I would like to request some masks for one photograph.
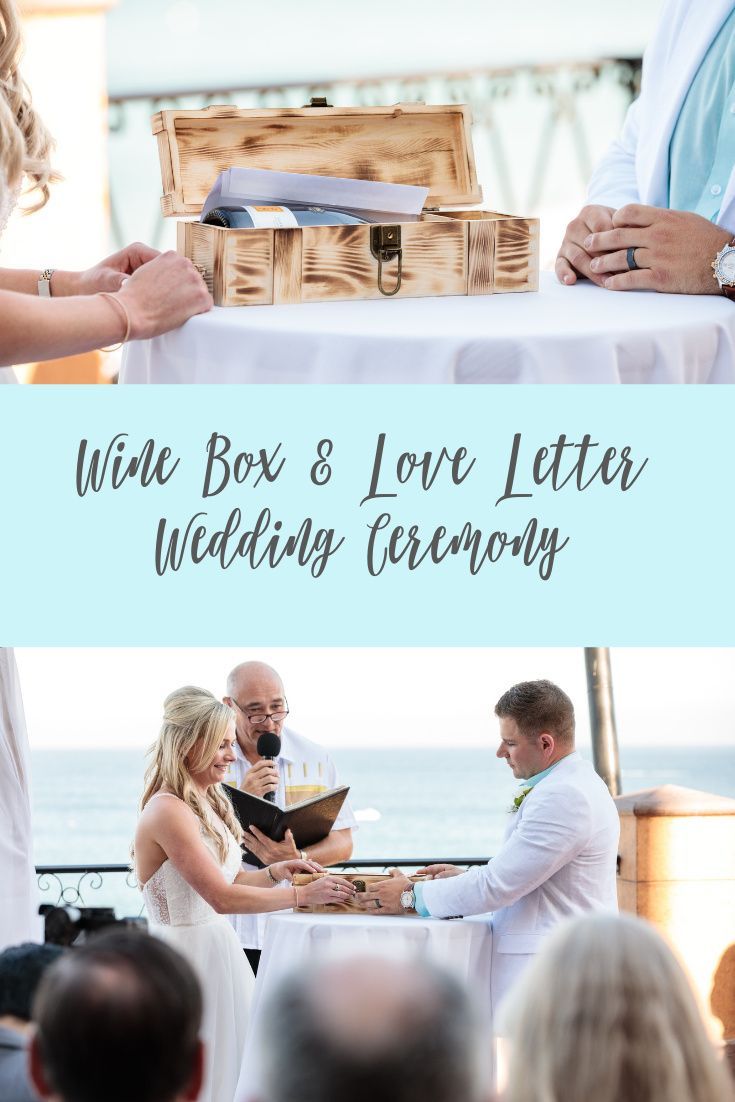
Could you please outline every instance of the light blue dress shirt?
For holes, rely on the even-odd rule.
[[[426,906],[423,899],[423,883],[419,882],[414,885],[415,909],[420,916],[425,917],[431,917],[431,913]],[[556,762],[543,771],[523,781],[520,790],[532,788],[543,779],[550,774],[559,762]]]
[[[669,208],[694,212],[712,221],[716,220],[720,211],[723,196],[735,163],[735,7],[710,46],[688,91],[672,136],[669,151]]]

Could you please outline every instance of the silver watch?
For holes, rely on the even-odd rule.
[[[416,904],[415,891],[413,887],[410,887],[402,892],[400,896],[400,902],[403,909],[407,911],[416,909]]]
[[[730,243],[726,244],[718,254],[712,264],[714,275],[722,292],[729,297],[735,297],[735,238]]]

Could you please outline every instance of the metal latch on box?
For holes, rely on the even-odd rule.
[[[377,225],[372,227],[371,234],[371,252],[378,262],[378,288],[384,296],[391,297],[398,293],[401,287],[402,279],[402,256],[401,229],[399,225]],[[383,284],[383,265],[392,262],[396,258],[398,263],[395,287],[391,290],[386,290]]]

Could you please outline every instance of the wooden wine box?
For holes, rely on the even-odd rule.
[[[470,110],[464,105],[399,104],[391,107],[339,108],[318,105],[291,109],[240,109],[233,106],[214,106],[201,110],[163,110],[152,117],[152,130],[158,141],[163,183],[163,215],[197,218],[219,173],[233,166],[426,186],[430,195],[418,222],[268,229],[227,229],[190,220],[178,223],[178,250],[202,269],[216,304],[228,306],[456,295],[538,290],[538,220],[482,210],[451,210],[482,202],[472,147]]]
[[[337,875],[349,881],[361,891],[366,887],[390,879],[389,874],[369,874],[361,872],[353,873],[340,873],[333,870],[328,873],[298,873],[293,876],[293,883],[297,888],[308,884],[326,875]],[[300,913],[310,913],[333,914],[338,913],[367,915],[368,911],[364,910],[358,903],[351,900],[337,903],[305,905],[293,909]],[[413,875],[408,878],[413,884],[426,878]],[[417,917],[411,912],[406,912],[406,917]]]

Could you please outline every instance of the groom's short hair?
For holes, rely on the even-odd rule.
[[[139,931],[115,930],[95,936],[85,945],[69,950],[44,976],[33,1009],[36,1031],[32,1064],[37,1058],[46,1086],[65,1102],[171,1102],[182,1094],[196,1073],[199,1056],[202,1000],[199,984],[191,968],[181,955],[162,941]]]
[[[488,1096],[487,1034],[465,989],[453,977],[423,960],[406,961],[366,956],[308,967],[287,978],[265,1006],[259,1058],[261,1102],[377,1102],[475,1102]]]
[[[495,707],[496,717],[514,719],[521,734],[530,738],[547,731],[563,743],[573,744],[575,731],[575,716],[572,701],[557,685],[547,680],[534,680],[516,684],[501,696]]]

